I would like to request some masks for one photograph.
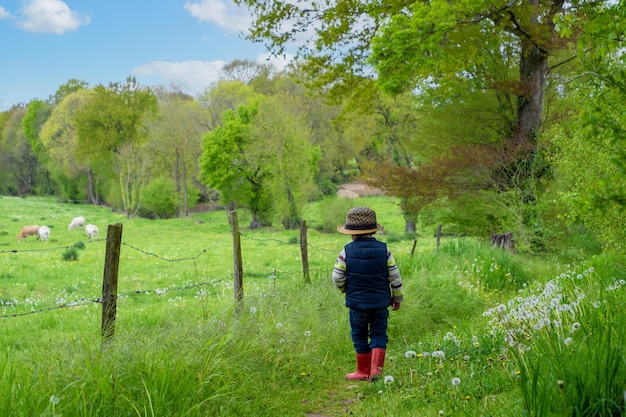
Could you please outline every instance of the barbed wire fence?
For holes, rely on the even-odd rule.
[[[29,311],[12,313],[0,315],[0,319],[8,319],[52,311],[74,308],[96,304],[102,305],[102,322],[101,329],[103,340],[105,344],[113,338],[118,300],[138,295],[156,295],[160,296],[171,292],[182,291],[214,285],[224,282],[229,278],[234,278],[235,313],[240,312],[243,301],[243,265],[240,239],[244,238],[253,241],[272,241],[287,245],[295,245],[294,241],[287,241],[271,237],[261,238],[240,232],[237,219],[237,213],[233,211],[229,217],[233,241],[233,273],[218,279],[209,280],[163,289],[136,290],[124,293],[118,293],[118,274],[121,248],[122,246],[147,256],[153,257],[165,262],[174,262],[193,261],[195,267],[195,262],[219,243],[203,249],[195,255],[172,258],[168,258],[122,241],[122,224],[109,225],[106,239],[97,239],[91,240],[86,244],[106,243],[106,248],[101,296],[87,297],[82,297],[69,301],[63,301],[54,306],[34,308]],[[307,238],[308,233],[306,224],[303,220],[300,230],[300,252],[302,263],[302,276],[306,284],[310,283],[308,259],[308,252],[309,248],[325,252],[336,252],[336,249],[324,248],[310,245]],[[0,250],[0,254],[7,253],[21,253],[66,250],[76,248],[76,244],[71,245],[32,249],[20,249]],[[275,269],[271,277],[276,278],[277,273]]]

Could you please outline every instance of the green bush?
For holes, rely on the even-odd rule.
[[[154,215],[159,218],[170,218],[176,216],[177,204],[177,194],[175,185],[173,180],[165,178],[157,178],[149,183],[142,191],[142,206],[143,210]]]
[[[76,248],[77,247],[71,247],[66,249],[63,254],[63,260],[66,261],[74,261],[78,260],[78,252]]]
[[[353,207],[353,201],[345,198],[335,197],[324,200],[320,205],[321,231],[326,232],[332,232],[336,231],[338,225],[345,223],[346,214],[349,209]]]

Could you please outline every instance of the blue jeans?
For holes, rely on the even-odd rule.
[[[349,318],[350,318],[351,336],[355,351],[358,353],[368,353],[374,348],[381,348],[386,349],[388,340],[387,331],[389,312],[388,308],[380,309],[357,310],[351,308]]]

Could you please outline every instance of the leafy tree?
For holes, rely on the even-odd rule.
[[[240,81],[228,81],[222,80],[203,93],[198,99],[202,107],[208,110],[209,114],[209,118],[206,127],[207,130],[213,129],[223,123],[222,116],[226,110],[235,110],[249,98],[253,95],[253,89],[249,86]]]
[[[254,147],[266,165],[263,169],[267,172],[264,182],[272,201],[272,208],[276,211],[283,226],[287,229],[292,229],[300,227],[304,208],[314,191],[314,177],[317,170],[316,162],[319,158],[319,149],[311,145],[311,129],[310,124],[306,118],[307,114],[299,111],[297,106],[294,102],[298,97],[285,94],[280,94],[261,100],[253,129],[255,140]]]
[[[263,225],[270,224],[269,216],[271,204],[267,193],[263,186],[264,178],[267,174],[265,170],[267,166],[263,158],[264,154],[259,152],[258,147],[253,147],[254,139],[252,127],[255,117],[258,112],[258,97],[254,97],[239,107],[237,111],[226,110],[222,117],[224,124],[204,134],[202,138],[202,145],[203,151],[199,160],[201,181],[221,192],[221,200],[232,208],[235,204],[244,206],[250,210],[253,217],[249,228],[257,228]]]
[[[152,175],[158,177],[165,176],[167,172],[173,180],[177,197],[176,202],[181,204],[175,208],[178,215],[188,215],[188,210],[196,201],[198,193],[191,190],[190,185],[198,182],[199,169],[197,162],[201,152],[201,134],[207,130],[205,124],[207,117],[207,110],[200,107],[199,103],[189,96],[176,91],[157,90],[160,112],[159,116],[150,126],[150,133],[151,139],[145,149],[153,155],[151,167]]]
[[[574,120],[569,124],[557,126],[550,132],[557,150],[553,157],[560,175],[559,201],[564,205],[563,216],[569,225],[583,224],[608,249],[622,253],[626,236],[626,232],[622,224],[626,208],[626,82],[625,59],[621,53],[600,56],[586,63],[588,69],[584,82],[580,84],[574,93],[577,97],[577,102],[581,110],[580,114],[572,112],[571,116]]]
[[[38,158],[26,136],[22,127],[22,121],[27,112],[26,108],[22,106],[15,106],[9,112],[10,115],[5,124],[0,137],[0,155],[1,161],[0,168],[11,180],[12,185],[9,186],[9,192],[16,195],[21,196],[35,193],[35,188],[37,185],[39,163]]]
[[[69,79],[68,82],[60,86],[59,87],[53,96],[50,97],[50,101],[52,105],[56,105],[62,102],[64,98],[73,93],[82,89],[88,89],[88,83],[80,80],[74,79]]]
[[[147,121],[158,113],[158,104],[155,94],[150,90],[138,84],[134,78],[128,78],[125,83],[111,83],[107,88],[100,84],[93,89],[94,94],[76,114],[75,123],[78,135],[77,160],[93,167],[98,173],[114,180],[124,212],[129,216],[136,214],[140,207],[141,188],[145,183],[149,162],[143,153],[143,146],[147,138]]]
[[[623,38],[624,9],[619,2],[583,0],[574,2],[529,0],[505,3],[485,0],[471,2],[423,1],[377,1],[347,2],[336,0],[323,3],[237,0],[252,10],[256,18],[251,31],[250,39],[264,42],[276,54],[284,53],[286,47],[306,34],[310,40],[300,47],[298,54],[303,62],[303,68],[316,85],[326,87],[331,94],[363,97],[375,91],[371,84],[377,83],[391,94],[414,91],[433,108],[447,108],[452,104],[457,110],[470,109],[470,103],[461,101],[470,93],[489,95],[499,122],[497,141],[485,140],[475,143],[445,141],[453,146],[440,155],[439,162],[449,167],[465,160],[457,155],[475,155],[479,166],[477,182],[496,192],[514,190],[514,199],[530,207],[536,199],[540,179],[548,172],[541,154],[540,136],[547,116],[545,106],[546,93],[551,85],[550,78],[570,68],[595,50],[585,38],[592,32],[600,35],[599,27],[608,26],[612,29],[602,32],[606,37]],[[439,170],[448,176],[439,179],[448,189],[459,191],[460,179],[468,173],[467,163],[461,163],[459,171]],[[601,42],[601,48],[616,49],[616,42]],[[431,164],[413,168],[436,172]],[[523,213],[527,225],[537,220]],[[450,157],[447,163],[441,157]]]
[[[64,97],[62,101],[57,104],[41,129],[40,138],[52,165],[52,175],[61,187],[61,192],[68,198],[82,200],[86,195],[93,205],[100,201],[99,188],[101,181],[93,168],[91,159],[80,158],[78,134],[75,119],[76,115],[81,111],[94,94],[93,90],[87,89],[81,89]]]

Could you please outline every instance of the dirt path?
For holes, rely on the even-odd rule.
[[[373,196],[381,196],[385,194],[379,189],[370,187],[362,182],[353,182],[351,183],[342,184],[337,191],[337,195],[348,198],[353,198]]]

